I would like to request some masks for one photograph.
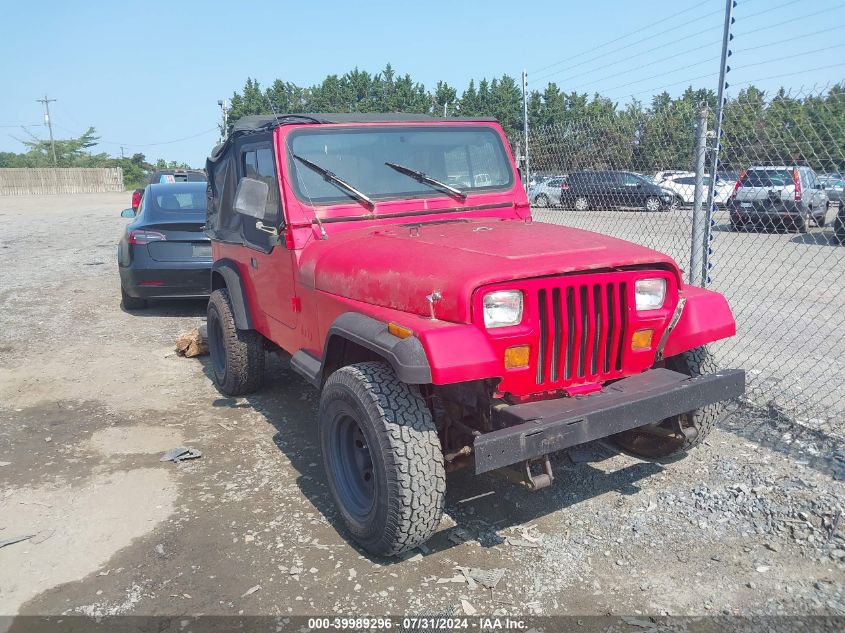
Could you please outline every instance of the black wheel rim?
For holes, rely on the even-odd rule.
[[[364,519],[374,507],[375,493],[374,466],[367,441],[357,421],[348,414],[340,414],[335,418],[329,438],[330,468],[338,495],[347,511],[358,519]]]
[[[214,370],[217,375],[221,378],[225,373],[226,365],[225,350],[222,327],[219,318],[215,315],[208,319],[208,330],[211,358]]]

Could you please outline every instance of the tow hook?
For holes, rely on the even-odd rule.
[[[502,469],[507,478],[516,483],[524,486],[531,491],[536,491],[550,486],[554,480],[550,460],[548,454],[537,459],[524,461],[519,468],[511,467]],[[538,466],[543,472],[534,473],[533,466]]]

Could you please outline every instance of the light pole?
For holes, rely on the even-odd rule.
[[[223,99],[217,101],[218,105],[221,109],[222,113],[222,118],[221,143],[225,138],[228,127],[228,117],[229,105],[227,100]]]

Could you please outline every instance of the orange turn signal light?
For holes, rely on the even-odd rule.
[[[413,335],[413,331],[409,328],[400,325],[394,322],[388,322],[388,329],[389,333],[401,339],[407,338]]]
[[[633,350],[646,350],[651,348],[653,335],[653,329],[643,329],[635,331],[632,337],[631,348]]]
[[[504,364],[506,369],[515,369],[528,367],[529,363],[530,349],[529,345],[513,346],[506,349],[504,355]]]

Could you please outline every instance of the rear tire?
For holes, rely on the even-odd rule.
[[[121,304],[124,309],[128,311],[135,310],[145,309],[148,304],[146,299],[135,297],[128,295],[124,287],[121,285]]]
[[[577,196],[574,201],[573,206],[576,211],[587,211],[590,207],[588,199],[584,196]]]
[[[616,435],[611,438],[615,444],[625,451],[634,455],[651,459],[662,458],[685,453],[703,442],[715,426],[722,420],[727,409],[727,403],[722,400],[702,408],[664,420],[654,426],[671,431],[679,425],[684,429],[695,430],[691,436],[680,437],[660,435],[643,431],[649,427],[636,428]],[[695,377],[716,372],[718,368],[712,356],[706,347],[700,347],[666,359],[665,368]]]
[[[817,218],[814,218],[817,226],[821,228],[825,227],[827,223],[827,216],[829,209],[829,204],[828,202],[824,208],[822,215]]]
[[[646,211],[653,212],[660,211],[661,206],[660,199],[654,196],[649,196],[645,201],[644,207]]]
[[[807,211],[801,218],[795,221],[796,228],[798,233],[803,234],[808,233],[811,219],[811,212]]]
[[[340,368],[328,378],[321,395],[319,411],[319,433],[324,465],[331,494],[352,537],[366,550],[377,555],[388,556],[407,551],[425,542],[436,530],[442,517],[445,489],[445,468],[437,431],[431,415],[417,387],[401,383],[389,365],[381,362],[364,362]]]
[[[258,332],[251,330],[240,330],[236,327],[228,289],[217,289],[210,295],[207,313],[207,325],[211,367],[215,385],[221,393],[228,397],[244,395],[256,391],[262,383],[265,366],[264,338]]]

